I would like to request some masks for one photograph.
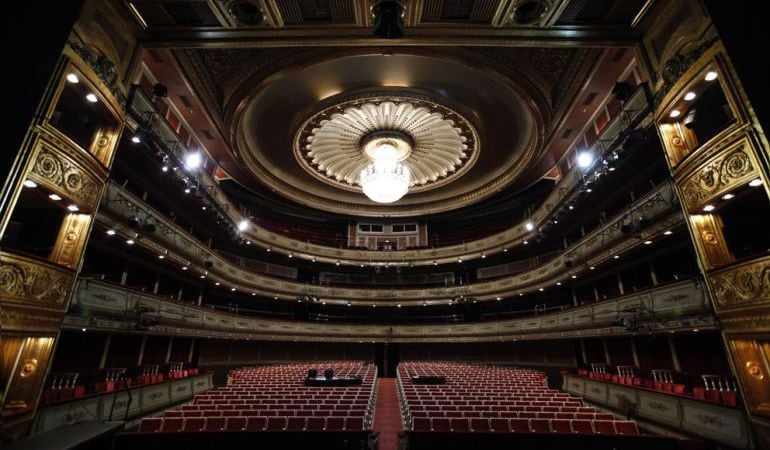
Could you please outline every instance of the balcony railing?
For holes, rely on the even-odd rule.
[[[654,332],[691,328],[710,329],[716,326],[702,281],[692,280],[674,283],[595,304],[539,316],[464,324],[416,325],[392,325],[321,323],[259,318],[233,314],[181,303],[151,294],[96,280],[82,279],[77,284],[70,312],[65,319],[65,326],[78,329],[84,327],[124,332],[160,333],[190,336],[278,340],[304,340],[422,342],[489,341],[499,340],[559,338],[629,334],[634,332],[618,324],[618,319],[635,314],[639,323],[645,327],[645,331]]]

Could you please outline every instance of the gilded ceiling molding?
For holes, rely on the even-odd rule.
[[[73,272],[30,258],[5,252],[0,252],[0,294],[4,301],[12,301],[26,303],[32,306],[40,306],[57,309],[64,310],[74,276]]]

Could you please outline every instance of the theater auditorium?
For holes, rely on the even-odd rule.
[[[770,449],[770,157],[766,60],[767,26],[755,3],[717,0],[59,0],[4,4],[6,104],[0,170],[0,447],[6,449],[209,449],[420,450],[448,449],[736,450]]]

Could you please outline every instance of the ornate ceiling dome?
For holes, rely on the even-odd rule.
[[[478,158],[479,148],[478,138],[474,127],[458,113],[447,107],[407,94],[393,95],[371,94],[357,99],[338,102],[314,115],[299,128],[294,141],[295,156],[302,167],[316,177],[341,189],[360,191],[360,174],[373,158],[371,154],[377,143],[384,139],[393,144],[399,159],[411,172],[410,192],[418,192],[437,187],[456,178],[470,169]],[[397,136],[391,139],[383,134],[388,132]]]

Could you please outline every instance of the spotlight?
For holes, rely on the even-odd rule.
[[[703,207],[703,211],[708,212],[710,212],[714,210],[715,208],[715,206],[707,204]]]
[[[666,231],[662,234],[666,235],[666,236],[674,234],[673,233],[673,231],[669,230]]]
[[[403,20],[403,11],[400,2],[393,0],[382,0],[375,4],[372,11],[374,16],[374,36],[380,38],[386,39],[403,37],[404,33]]]
[[[724,200],[730,200],[734,198],[735,196],[735,195],[731,193],[728,193],[722,196],[723,201]]]
[[[94,94],[92,93],[88,93],[86,96],[86,100],[91,103],[95,103],[98,101],[98,97]]]
[[[106,232],[107,235],[112,236],[116,234],[115,230],[111,229],[108,229]]]
[[[534,228],[534,224],[531,222],[527,222],[525,225],[526,230],[528,231],[532,231]]]
[[[691,101],[696,98],[696,93],[691,91],[685,94],[684,99],[686,101]]]
[[[139,135],[137,134],[133,136],[132,135],[131,140],[132,142],[137,144],[140,143],[141,143],[141,139]]]
[[[590,168],[594,161],[594,157],[592,153],[588,151],[583,151],[578,154],[576,159],[577,165],[581,168],[585,169]]]
[[[762,180],[759,178],[755,178],[749,182],[749,186],[752,187],[758,187],[762,185]]]
[[[77,205],[71,204],[67,206],[67,210],[68,210],[71,212],[75,212],[79,211],[79,207]]]
[[[196,169],[201,166],[202,162],[202,155],[198,152],[193,152],[185,155],[185,165],[188,170],[192,170]]]
[[[127,239],[126,242],[126,244],[131,245],[135,244],[135,240],[133,239]]]
[[[680,116],[681,115],[681,111],[677,109],[675,109],[671,111],[669,115],[670,115],[671,118],[676,118]]]
[[[718,78],[718,74],[717,72],[712,70],[707,72],[704,78],[707,81],[712,81]]]
[[[66,80],[70,83],[75,84],[79,82],[79,77],[74,73],[69,73],[68,75],[67,73]]]
[[[247,230],[249,228],[249,224],[248,220],[244,219],[240,220],[242,221],[239,221],[237,226],[239,231],[243,232]]]

